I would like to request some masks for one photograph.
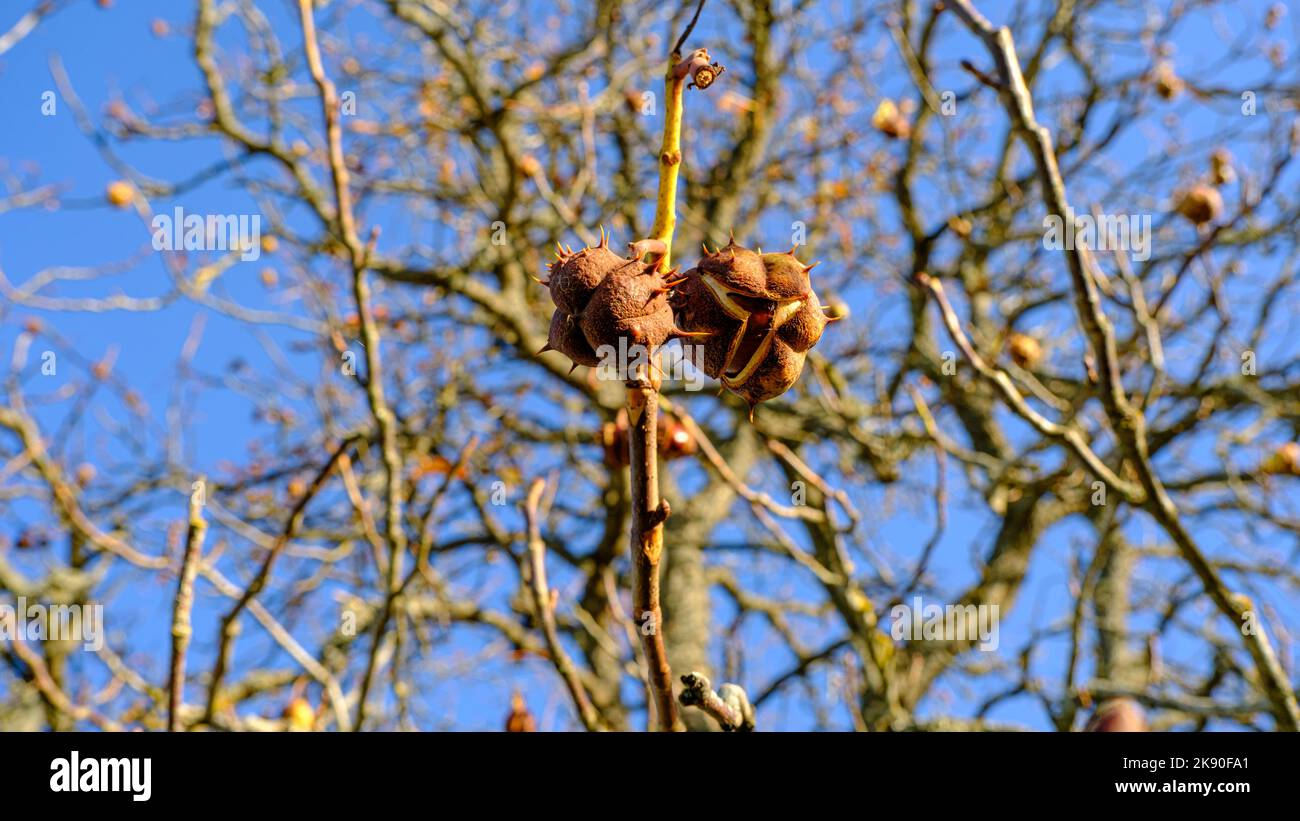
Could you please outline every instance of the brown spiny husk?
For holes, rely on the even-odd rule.
[[[575,364],[596,367],[599,363],[599,358],[588,343],[577,321],[571,316],[556,308],[553,314],[548,335],[548,348],[566,354]]]
[[[665,343],[674,333],[673,313],[668,303],[668,279],[676,275],[659,273],[658,262],[667,249],[661,240],[645,240],[631,244],[634,254],[638,248],[642,253],[631,259],[618,256],[609,250],[609,237],[602,231],[599,244],[574,252],[561,247],[546,282],[556,307],[546,348],[563,352],[575,363],[594,367],[600,363],[600,347],[609,346],[616,350],[630,350],[637,344],[651,349]],[[638,257],[648,252],[653,262],[643,264]]]
[[[761,254],[732,243],[706,255],[674,292],[672,303],[680,329],[710,335],[690,343],[703,345],[703,368],[708,375],[721,379],[725,387],[754,405],[788,391],[801,373],[807,351],[818,342],[828,321],[808,275],[812,267],[799,261],[792,252]]]
[[[621,338],[626,340],[626,347],[638,345],[654,348],[666,342],[673,333],[673,314],[668,302],[668,291],[665,280],[652,266],[624,259],[624,265],[607,276],[596,289],[582,314],[581,327],[588,343],[596,351],[607,345],[618,350]]]
[[[816,294],[810,289],[807,294],[807,304],[777,330],[778,337],[796,351],[805,352],[811,349],[819,340],[828,322],[827,317]]]
[[[739,382],[728,375],[722,380],[728,389],[745,399],[751,406],[778,397],[794,385],[803,370],[806,353],[796,351],[777,339],[767,354],[748,377]]]
[[[629,262],[608,249],[607,240],[603,236],[600,244],[582,249],[574,253],[561,253],[551,267],[548,284],[553,302],[558,309],[572,316],[579,316],[600,284],[608,274]]]
[[[730,340],[740,331],[741,321],[726,314],[717,304],[701,277],[701,269],[692,269],[685,274],[686,281],[675,288],[670,300],[679,327],[690,332],[710,334],[706,337],[688,338],[683,343],[700,346],[703,352],[703,371],[712,378],[720,378],[726,362]]]

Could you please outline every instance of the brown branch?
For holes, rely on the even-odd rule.
[[[744,483],[738,476],[690,414],[681,407],[665,399],[662,403],[666,411],[677,417],[697,445],[707,462],[727,485],[752,506],[760,506],[783,518],[820,522],[825,520],[825,515],[819,510],[806,506],[787,506],[778,502],[765,492],[755,490]]]
[[[198,494],[191,493],[189,504],[189,518],[187,536],[173,609],[171,661],[170,667],[168,728],[170,732],[177,732],[181,729],[180,712],[184,696],[186,655],[192,634],[191,613],[193,602],[193,589],[207,525],[202,514],[202,500]]]
[[[106,732],[121,732],[124,728],[119,723],[91,708],[76,704],[63,690],[54,679],[40,654],[28,646],[24,639],[16,638],[10,644],[14,652],[30,669],[33,682],[42,696],[55,710],[70,717],[75,721],[87,720]]]
[[[59,10],[62,6],[67,5],[67,0],[42,0],[35,7],[25,14],[6,32],[0,36],[0,55],[2,55],[31,33],[43,19]]]
[[[684,706],[695,706],[707,713],[716,721],[724,732],[749,732],[755,729],[754,711],[744,690],[736,684],[722,684],[718,691],[713,690],[709,679],[701,673],[691,672],[682,676],[683,689],[679,696],[680,703]]]
[[[1102,401],[1115,434],[1133,464],[1145,494],[1144,507],[1171,537],[1222,615],[1233,623],[1233,628],[1241,633],[1259,673],[1260,685],[1273,706],[1273,713],[1281,729],[1300,732],[1300,705],[1263,626],[1261,616],[1247,597],[1230,591],[1214,566],[1209,562],[1179,517],[1178,509],[1153,468],[1146,433],[1146,420],[1125,395],[1115,336],[1102,306],[1090,251],[1079,243],[1065,253],[1075,293],[1076,309],[1098,365]],[[1031,94],[1020,68],[1012,35],[1006,27],[995,28],[966,0],[946,0],[973,35],[981,39],[996,64],[1002,90],[1001,97],[1014,128],[1034,157],[1049,212],[1063,217],[1071,212],[1049,130],[1036,121]],[[1252,615],[1259,626],[1248,634],[1241,628]]]
[[[204,723],[211,723],[214,717],[217,699],[222,682],[230,664],[233,641],[239,630],[238,619],[243,610],[249,606],[264,587],[269,578],[274,562],[294,537],[302,523],[307,505],[318,493],[344,453],[353,445],[358,437],[354,436],[346,439],[335,449],[292,509],[283,530],[269,549],[257,573],[249,584],[237,597],[235,603],[222,619],[217,653],[209,685],[208,698],[204,716]]]
[[[627,394],[632,500],[631,546],[633,569],[633,619],[640,634],[646,658],[659,729],[669,731],[680,729],[672,687],[672,676],[663,637],[659,568],[664,547],[662,526],[670,509],[667,502],[659,498],[657,439],[658,394],[647,374],[640,383],[628,383]]]
[[[540,531],[539,503],[546,483],[540,478],[534,480],[527,493],[523,509],[527,526],[528,559],[523,564],[532,594],[535,615],[542,628],[550,658],[565,684],[580,719],[588,732],[602,729],[599,718],[578,675],[575,664],[561,645],[545,569],[546,546]]]
[[[948,333],[978,374],[998,389],[1009,407],[1041,433],[1065,443],[1092,473],[1130,500],[1139,503],[1142,498],[1141,488],[1122,479],[1101,460],[1088,444],[1079,428],[1052,422],[1033,409],[1014,385],[1005,371],[989,364],[974,348],[962,327],[959,319],[940,282],[924,272],[919,272],[915,279],[933,295]]]
[[[347,167],[343,151],[338,98],[334,85],[326,76],[320,54],[311,0],[298,0],[309,72],[318,88],[326,129],[328,156],[336,203],[336,227],[351,257],[353,292],[367,364],[365,386],[369,406],[379,432],[386,487],[386,534],[390,550],[384,616],[377,622],[369,660],[361,683],[354,729],[361,730],[367,707],[367,698],[378,666],[379,648],[393,600],[400,589],[402,560],[408,546],[402,520],[403,480],[395,417],[385,398],[381,365],[379,331],[370,307],[371,300],[366,271],[378,234],[377,228],[372,231],[368,246],[362,247],[356,228]]]
[[[0,427],[8,428],[17,435],[34,468],[48,487],[62,518],[72,531],[99,550],[115,555],[139,567],[150,569],[160,569],[168,564],[166,557],[143,555],[118,537],[103,531],[88,518],[78,502],[73,487],[58,464],[51,458],[41,434],[34,421],[14,408],[0,407]]]
[[[683,46],[690,35],[693,31],[698,21],[706,0],[699,0],[699,2],[693,16],[673,47],[672,54],[679,55]]]

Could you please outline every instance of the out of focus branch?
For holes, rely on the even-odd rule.
[[[1114,332],[1102,308],[1100,292],[1092,273],[1091,254],[1085,243],[1074,243],[1065,253],[1074,286],[1076,309],[1098,365],[1103,402],[1114,432],[1134,464],[1146,497],[1143,506],[1161,524],[1199,578],[1212,601],[1236,631],[1240,632],[1259,672],[1260,685],[1272,703],[1279,726],[1290,731],[1300,731],[1300,705],[1267,635],[1261,615],[1247,597],[1232,593],[1186,529],[1151,460],[1144,415],[1131,404],[1125,393]],[[1048,211],[1063,218],[1071,212],[1049,130],[1036,122],[1031,93],[1023,77],[1011,32],[1006,27],[996,28],[966,0],[946,0],[972,33],[983,41],[998,70],[1000,95],[1013,125],[1035,159]],[[1248,632],[1241,628],[1252,615],[1257,621],[1257,628]]]
[[[192,634],[191,615],[193,604],[193,589],[207,526],[202,514],[202,497],[192,493],[189,502],[189,516],[186,541],[174,604],[172,626],[172,655],[169,684],[168,730],[175,733],[181,729],[180,709],[183,704],[186,656]]]
[[[523,508],[527,526],[527,542],[528,558],[525,564],[536,616],[542,628],[551,660],[566,686],[581,721],[588,731],[601,730],[598,716],[577,673],[574,663],[561,644],[556,622],[551,592],[548,586],[545,565],[546,547],[540,531],[539,503],[546,483],[540,478],[533,481],[528,491]]]
[[[679,701],[684,706],[696,706],[712,717],[725,732],[737,731],[746,732],[753,731],[756,725],[754,711],[744,690],[736,684],[723,684],[715,692],[709,679],[701,673],[691,672],[682,676],[683,689],[679,695]]]

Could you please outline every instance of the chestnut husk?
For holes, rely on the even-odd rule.
[[[628,345],[640,345],[652,348],[662,345],[672,336],[674,329],[673,314],[667,298],[668,290],[665,279],[656,272],[652,266],[633,262],[631,266],[614,271],[600,283],[582,314],[581,327],[589,345],[596,351],[607,345],[618,349],[620,338],[625,338]]]
[[[617,351],[627,351],[638,345],[652,350],[668,341],[677,331],[668,298],[675,272],[660,273],[659,262],[667,248],[661,240],[643,240],[629,244],[630,258],[620,257],[609,250],[609,239],[602,229],[599,244],[575,251],[560,247],[545,284],[549,290],[556,310],[552,318],[547,344],[541,351],[554,350],[562,352],[577,365],[597,366],[601,361],[601,349],[607,346]],[[650,254],[651,262],[642,262],[641,257]]]
[[[598,287],[608,275],[629,262],[609,249],[606,237],[602,236],[600,244],[584,248],[574,253],[561,253],[551,265],[547,285],[556,308],[571,316],[580,316]]]
[[[801,263],[792,252],[764,254],[739,246],[733,239],[726,247],[706,254],[694,268],[685,273],[686,281],[676,288],[670,301],[680,329],[703,335],[703,368],[708,375],[721,380],[725,388],[745,399],[751,407],[785,393],[796,382],[803,368],[807,352],[818,342],[828,321],[808,275],[813,266]]]
[[[553,313],[548,336],[547,349],[559,351],[567,356],[577,365],[584,365],[595,368],[599,363],[599,358],[587,341],[578,322],[572,317],[557,308]]]

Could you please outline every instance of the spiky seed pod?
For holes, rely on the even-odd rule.
[[[1221,195],[1214,187],[1203,184],[1198,184],[1187,190],[1177,202],[1177,212],[1198,226],[1206,224],[1217,220],[1223,209],[1223,200]]]
[[[547,282],[556,310],[552,318],[547,345],[541,350],[559,350],[578,364],[595,367],[601,363],[600,349],[607,345],[618,351],[630,351],[637,345],[651,349],[662,345],[677,332],[668,298],[670,291],[681,280],[673,280],[677,272],[660,273],[659,264],[668,247],[661,239],[647,239],[629,244],[629,258],[619,257],[609,250],[609,239],[602,229],[600,243],[576,252],[560,247]],[[651,256],[651,262],[641,262],[641,256]]]
[[[668,289],[664,277],[658,274],[653,265],[643,265],[635,261],[623,260],[623,267],[611,272],[598,286],[581,316],[581,327],[588,343],[595,352],[605,345],[618,349],[620,339],[626,339],[626,346],[640,345],[652,348],[662,345],[674,334],[673,314],[668,302]]]
[[[720,309],[703,279],[704,274],[698,267],[685,272],[685,281],[674,290],[670,300],[678,326],[691,332],[708,335],[692,341],[703,349],[703,371],[713,378],[720,378],[727,361],[731,339],[741,332],[741,320],[730,316]]]
[[[728,287],[746,294],[761,295],[766,289],[766,272],[761,254],[738,245],[732,240],[728,245],[712,253],[705,248],[705,255],[697,266],[700,271],[727,283]]]
[[[671,416],[666,416],[659,425],[657,430],[658,442],[658,450],[661,458],[668,461],[692,455],[696,452],[697,448],[696,442],[686,427]]]
[[[602,233],[601,241],[597,245],[584,248],[576,252],[560,251],[551,266],[547,283],[555,306],[560,310],[572,316],[579,316],[600,284],[609,273],[624,265],[628,262],[609,249],[607,237]]]
[[[685,426],[670,415],[665,415],[660,420],[657,430],[657,447],[660,458],[669,461],[693,455],[697,449],[696,442]],[[613,422],[607,422],[602,425],[600,439],[606,465],[617,468],[627,467],[629,463],[629,428],[626,410],[620,409]]]
[[[806,359],[806,353],[796,351],[777,339],[763,357],[754,359],[752,371],[746,374],[743,370],[724,377],[724,384],[732,391],[746,400],[751,408],[762,402],[778,397],[792,387],[801,373]]]
[[[828,322],[827,314],[816,294],[809,289],[805,298],[807,303],[777,330],[778,337],[796,351],[802,353],[811,349],[820,338]]]
[[[760,258],[764,267],[766,278],[763,294],[773,300],[804,299],[812,292],[809,272],[813,266],[806,266],[798,260],[792,248],[789,252],[762,254]]]
[[[599,363],[599,359],[588,343],[578,322],[571,316],[557,309],[553,313],[548,336],[548,342],[545,350],[554,350],[565,354],[577,365],[584,365],[595,368]]]
[[[754,405],[782,394],[794,384],[802,370],[806,352],[818,342],[828,321],[807,275],[813,266],[802,264],[792,252],[762,254],[736,245],[734,239],[728,246],[706,255],[672,296],[679,326],[689,332],[710,334],[703,340],[705,372]]]

